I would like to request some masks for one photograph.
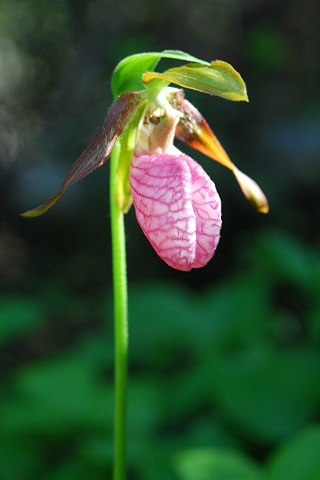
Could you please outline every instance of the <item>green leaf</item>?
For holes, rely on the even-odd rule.
[[[14,438],[10,437],[1,438],[0,447],[1,454],[0,471],[0,476],[1,480],[26,479],[36,478],[38,473],[45,463],[45,459],[35,447],[35,445],[31,442],[26,442],[25,439],[18,438],[15,436]]]
[[[295,433],[306,423],[317,415],[320,396],[320,389],[319,380],[320,370],[318,353],[314,350],[283,352],[278,353],[267,350],[265,352],[261,349],[230,355],[228,359],[213,367],[211,375],[212,379],[213,394],[212,398],[215,408],[236,425],[252,439],[257,440],[266,444],[281,440]]]
[[[152,81],[160,79],[163,84],[163,81],[176,84],[183,87],[218,96],[231,100],[238,101],[248,101],[245,83],[239,73],[228,63],[221,61],[214,61],[209,65],[205,65],[198,63],[192,63],[176,68],[169,69],[162,73],[148,72],[143,75],[143,82],[146,84]]]
[[[143,74],[149,71],[153,71],[160,59],[163,58],[174,59],[189,62],[196,62],[203,65],[209,65],[209,63],[178,50],[165,50],[162,52],[151,52],[132,55],[123,59],[115,68],[112,79],[112,89],[113,93],[116,98],[121,94],[125,92],[141,90],[145,88],[142,79]]]
[[[269,474],[267,477],[268,480],[281,480],[285,479],[296,480],[318,480],[320,477],[320,427],[315,427],[307,430],[300,434],[278,450],[271,460],[268,468]]]
[[[261,473],[256,465],[247,458],[236,452],[220,449],[208,448],[198,449],[185,451],[177,457],[176,467],[180,480],[257,480],[262,479]]]
[[[36,365],[30,365],[19,372],[15,379],[15,390],[20,393],[19,398],[23,398],[25,404],[27,398],[31,409],[39,410],[35,417],[26,415],[23,408],[13,411],[11,405],[7,404],[4,427],[28,431],[39,428],[43,431],[48,430],[49,433],[52,429],[52,418],[55,418],[55,428],[69,428],[81,425],[85,428],[99,428],[103,426],[111,429],[112,422],[113,386],[98,380],[96,368],[71,356],[61,356],[57,359]]]
[[[29,332],[43,320],[44,316],[40,303],[23,295],[14,295],[0,299],[0,343],[16,338],[27,332]]]

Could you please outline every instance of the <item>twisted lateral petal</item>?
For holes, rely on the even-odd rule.
[[[200,151],[211,158],[220,163],[232,171],[236,178],[243,193],[249,202],[261,213],[268,213],[269,207],[266,196],[256,182],[242,172],[234,165],[207,123],[200,113],[191,103],[184,99],[182,91],[178,91],[172,98],[172,106],[183,114],[176,128],[176,137],[185,142],[192,147]]]
[[[65,191],[69,187],[86,176],[105,163],[108,159],[117,137],[121,134],[134,112],[136,108],[142,101],[143,95],[136,93],[124,93],[110,108],[102,126],[91,142],[72,166],[66,176],[59,192],[38,207],[20,214],[25,217],[37,217],[47,212],[57,201]]]
[[[221,202],[214,184],[201,167],[196,162],[186,155],[168,155],[142,155],[132,159],[130,174],[130,186],[138,222],[157,254],[170,266],[179,270],[186,271],[204,266],[213,256],[219,240],[221,225]]]
[[[189,101],[185,99],[182,90],[175,93],[172,97],[172,104],[174,108],[183,114],[176,128],[176,137],[183,141],[195,149],[212,158],[231,170],[233,170],[233,164],[224,149],[204,118],[201,114]]]

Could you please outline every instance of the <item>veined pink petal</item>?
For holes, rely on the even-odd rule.
[[[186,271],[204,266],[213,256],[220,237],[221,219],[221,202],[214,184],[206,173],[196,162],[186,155],[158,155],[133,156],[131,164],[130,177],[131,192],[138,222],[157,254],[170,266],[176,269]]]
[[[197,240],[195,257],[192,268],[198,268],[207,264],[214,254],[220,238],[220,233],[222,221],[221,218],[221,201],[215,187],[214,183],[199,164],[189,157],[185,155],[185,161],[187,162],[191,175],[191,181],[190,190],[192,203],[196,221],[196,234]]]

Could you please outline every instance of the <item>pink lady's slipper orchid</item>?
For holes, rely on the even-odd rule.
[[[244,194],[257,210],[264,213],[268,213],[268,204],[264,194],[255,182],[235,167],[202,116],[194,106],[185,99],[182,90],[167,86],[171,83],[228,99],[248,101],[244,82],[238,73],[227,63],[220,61],[208,63],[178,51],[165,51],[161,53],[138,54],[124,59],[115,70],[112,83],[113,91],[117,99],[108,112],[102,127],[90,144],[70,169],[58,193],[40,206],[23,214],[27,217],[34,217],[43,214],[52,207],[68,187],[84,177],[106,162],[113,148],[119,149],[117,202],[120,210],[127,212],[133,200],[137,219],[144,233],[159,256],[170,266],[176,269],[186,271],[204,266],[213,256],[219,240],[221,225],[221,202],[213,182],[198,163],[177,149],[173,144],[176,137],[232,170]],[[161,57],[184,60],[192,63],[158,73],[152,71]]]

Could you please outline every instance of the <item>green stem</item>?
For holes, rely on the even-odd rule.
[[[125,239],[124,216],[123,212],[119,210],[116,200],[117,185],[118,179],[117,169],[119,160],[120,144],[118,140],[112,151],[111,157],[110,190],[110,200],[111,222],[113,275],[114,301],[115,354],[115,402],[114,425],[114,461],[113,480],[124,480],[126,475],[126,417],[127,383],[127,361],[128,339],[127,308],[127,285],[126,262]]]

